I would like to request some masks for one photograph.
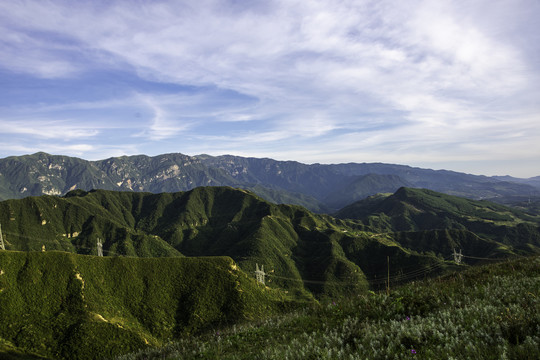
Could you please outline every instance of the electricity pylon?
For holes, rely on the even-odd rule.
[[[97,243],[97,256],[102,257],[103,257],[103,252],[101,239],[98,238]]]
[[[1,250],[5,250],[5,245],[3,240],[1,228],[1,223],[0,225],[0,248]]]
[[[261,266],[260,270],[257,263],[256,265],[256,269],[255,273],[257,281],[263,284],[265,284],[265,278],[264,265],[261,265]]]

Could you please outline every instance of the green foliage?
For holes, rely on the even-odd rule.
[[[480,267],[430,280],[412,283],[392,290],[390,294],[371,292],[343,298],[329,299],[293,312],[260,322],[225,328],[218,328],[201,336],[181,339],[158,350],[151,349],[119,357],[123,360],[150,359],[402,359],[416,358],[431,359],[537,359],[540,355],[540,338],[538,330],[540,326],[540,257],[533,257]]]
[[[198,333],[211,326],[222,325],[274,313],[287,302],[282,293],[262,287],[237,268],[233,261],[227,257],[204,258],[137,258],[84,256],[59,252],[24,252],[2,251],[0,257],[0,337],[5,344],[0,344],[0,351],[10,351],[10,345],[19,351],[36,353],[51,358],[93,359],[113,356],[149,346],[156,346],[179,336]]]
[[[448,246],[461,247],[478,247],[478,242],[484,242],[482,253],[486,256],[500,243],[508,245],[508,249],[514,248],[518,252],[528,252],[533,248],[540,248],[540,218],[529,215],[518,210],[486,201],[477,201],[444,194],[424,189],[401,188],[395,194],[388,196],[375,196],[353,204],[340,211],[335,215],[340,218],[352,218],[362,221],[364,229],[376,232],[387,232],[400,233],[394,238],[403,245],[415,249],[421,248],[425,251],[430,248],[437,252],[448,251]],[[435,243],[442,239],[439,233],[432,233],[441,230],[454,231],[446,243],[434,248],[425,241],[426,235],[436,238]],[[462,237],[473,239],[474,245],[458,239]],[[413,246],[420,243],[428,245],[428,248],[422,245]],[[467,231],[474,234],[463,235]]]

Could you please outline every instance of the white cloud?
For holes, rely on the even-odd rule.
[[[304,1],[282,0],[236,4],[219,1],[181,2],[85,2],[72,6],[62,2],[5,2],[0,4],[2,31],[0,67],[48,78],[72,76],[93,71],[97,68],[133,70],[145,80],[197,86],[197,93],[157,94],[144,90],[104,102],[74,102],[65,106],[77,110],[102,108],[142,107],[152,114],[140,119],[129,137],[138,134],[148,141],[160,143],[182,136],[198,139],[199,152],[207,152],[206,147],[248,153],[262,150],[255,145],[264,144],[264,151],[316,161],[318,157],[345,161],[346,156],[394,162],[398,159],[463,159],[470,156],[487,158],[490,154],[524,156],[518,145],[520,141],[536,151],[540,136],[534,126],[539,120],[539,29],[533,13],[540,8],[537,2],[530,0],[488,2],[422,1]],[[19,134],[54,138],[54,132],[38,124],[40,111],[35,109],[37,130],[19,130]],[[96,136],[105,126],[104,122],[94,130],[75,125],[71,130],[73,137]],[[244,131],[225,130],[220,135],[211,131],[229,122],[232,130],[244,123]],[[48,105],[47,115],[55,111]]]
[[[46,119],[34,119],[30,120],[20,119],[15,120],[0,120],[0,124],[2,128],[2,133],[12,135],[29,135],[36,138],[53,139],[69,141],[75,139],[96,137],[101,132],[92,125],[85,126],[77,121],[69,120],[62,120],[62,121]]]
[[[47,29],[43,32],[32,29],[32,25],[29,21],[27,14],[22,13],[22,9],[17,9],[19,4],[5,4],[0,4],[0,9],[9,5],[14,5],[14,7],[9,6],[4,16],[0,15],[0,31],[3,35],[0,39],[0,49],[3,55],[0,59],[0,65],[12,71],[26,73],[42,78],[61,78],[73,76],[80,70],[73,60],[77,58],[81,59],[85,56],[84,49],[78,48],[79,44],[62,41],[70,39],[70,35],[62,35],[58,29],[49,33]],[[45,19],[38,18],[31,21],[41,24]],[[17,13],[13,18],[9,16],[14,9]],[[32,7],[27,10],[32,12]]]

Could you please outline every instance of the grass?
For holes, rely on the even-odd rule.
[[[345,298],[323,300],[287,314],[231,327],[217,327],[198,337],[184,337],[160,349],[150,349],[122,356],[118,360],[165,359],[417,359],[540,359],[540,256],[492,265],[479,267],[433,279],[413,283],[391,290],[390,294],[369,292]]]

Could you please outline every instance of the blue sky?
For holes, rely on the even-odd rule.
[[[171,153],[254,156],[311,163],[384,162],[489,175],[540,176],[540,0],[407,1],[363,0],[293,1],[141,1],[0,1],[0,158],[43,151],[95,160],[122,155]]]

